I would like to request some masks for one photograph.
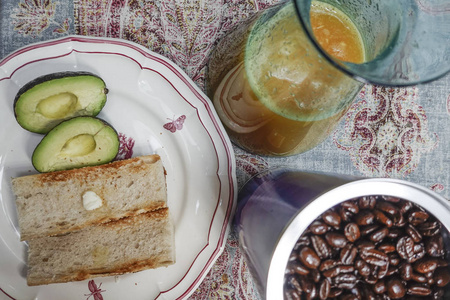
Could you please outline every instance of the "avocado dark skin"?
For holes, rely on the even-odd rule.
[[[69,71],[55,73],[44,75],[33,80],[24,85],[18,92],[14,100],[14,113],[17,121],[23,128],[32,132],[44,134],[63,121],[78,116],[96,116],[102,109],[106,103],[108,90],[104,81],[98,76],[89,72],[77,72]]]

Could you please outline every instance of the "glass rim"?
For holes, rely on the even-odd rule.
[[[328,54],[317,41],[313,32],[310,31],[307,23],[302,16],[300,7],[298,3],[304,0],[293,0],[296,14],[299,22],[310,41],[319,53],[333,66],[347,75],[356,80],[360,82],[365,84],[378,85],[388,87],[409,87],[417,85],[422,85],[427,84],[442,78],[449,74],[450,74],[450,61],[447,69],[436,75],[426,79],[422,80],[414,80],[402,83],[395,83],[387,81],[379,80],[372,78],[367,78],[357,72],[351,70],[345,66],[345,62],[337,59]],[[309,1],[311,2],[315,0]]]

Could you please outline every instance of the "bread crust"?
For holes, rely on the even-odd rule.
[[[140,161],[144,161],[148,164],[153,164],[160,160],[160,155],[150,155],[137,157],[124,160],[119,160],[106,164],[95,166],[86,167],[64,171],[58,171],[25,176],[21,178],[38,176],[38,180],[34,181],[37,184],[41,184],[42,187],[45,183],[65,182],[87,176],[91,176],[91,179],[101,178],[105,174],[109,174],[111,175],[118,172],[120,168],[127,167],[130,172],[137,173],[145,171],[145,167],[141,164],[134,164]]]
[[[159,155],[147,155],[114,162],[108,164],[65,171],[59,171],[25,176],[12,179],[13,191],[16,197],[16,204],[22,241],[45,236],[52,236],[64,234],[98,224],[112,221],[167,207],[167,198],[165,172]],[[94,191],[102,200],[102,207],[89,211],[82,205],[82,196],[87,191]]]
[[[28,271],[27,282],[30,286],[83,280],[103,276],[111,276],[137,272],[142,270],[167,266],[175,263],[175,254],[174,231],[168,208],[163,208],[158,210],[90,227],[62,236],[38,238],[29,242]],[[131,238],[145,239],[145,243],[140,247],[122,255],[123,250],[119,248],[129,240]],[[97,247],[105,247],[107,258],[95,259]],[[119,260],[112,259],[114,252],[120,252],[121,256]],[[70,245],[70,250],[60,245]],[[124,245],[129,248],[134,245]]]

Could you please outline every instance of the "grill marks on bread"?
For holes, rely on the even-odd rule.
[[[83,280],[100,276],[108,276],[140,271],[146,269],[167,266],[175,262],[174,230],[171,222],[168,208],[163,208],[156,211],[149,212],[111,222],[89,227],[66,235],[54,237],[43,237],[29,241],[29,252],[28,261],[29,267],[27,281],[29,285],[36,285]]]
[[[81,229],[95,224],[107,222],[162,208],[167,206],[167,197],[164,167],[158,155],[143,156],[99,166],[19,177],[12,180],[13,191],[16,196],[16,202],[22,241],[45,235],[57,235]],[[102,206],[94,210],[88,211],[83,207],[82,196],[86,191],[94,191],[102,200]]]

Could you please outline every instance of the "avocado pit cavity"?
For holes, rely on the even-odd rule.
[[[50,96],[40,101],[36,107],[36,111],[45,117],[51,119],[56,119],[63,118],[67,116],[72,115],[78,108],[78,98],[74,94],[69,92],[64,92],[66,93],[62,93]]]
[[[64,145],[61,150],[61,154],[72,157],[83,156],[88,154],[94,151],[96,147],[96,142],[94,136],[90,134],[80,134],[73,137],[66,141]]]

